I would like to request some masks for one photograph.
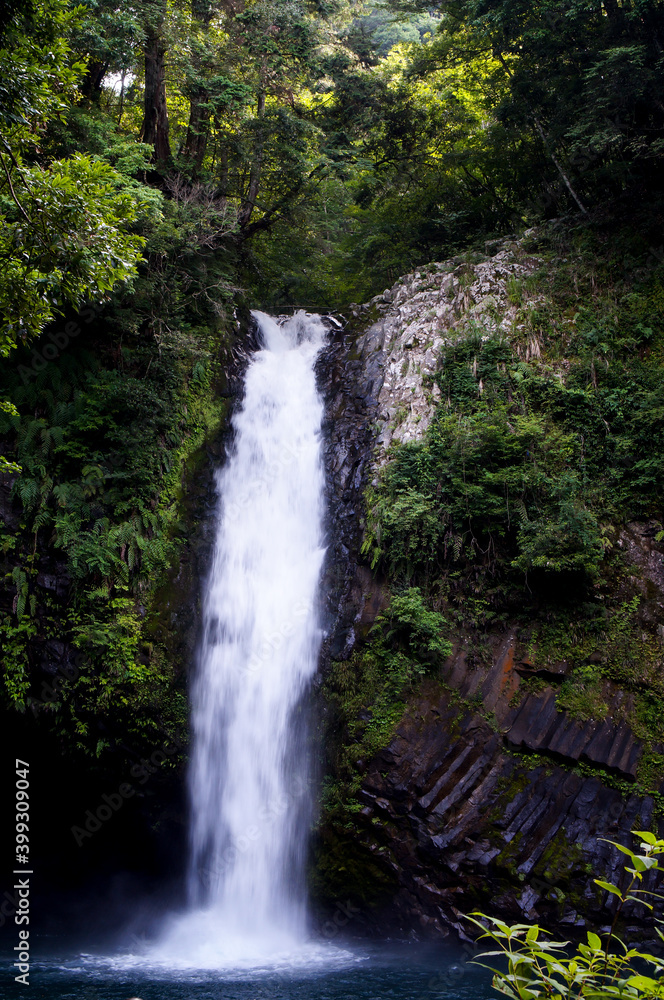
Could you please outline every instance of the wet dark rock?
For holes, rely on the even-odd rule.
[[[515,668],[520,675],[526,677],[531,676],[556,681],[564,679],[571,669],[570,665],[565,661],[543,666],[538,666],[529,661],[523,661]]]
[[[603,835],[627,844],[635,821],[649,823],[654,810],[651,798],[624,797],[597,778],[574,774],[553,763],[532,768],[505,754],[501,737],[482,718],[469,712],[459,720],[458,710],[444,701],[433,686],[410,707],[389,747],[377,755],[366,777],[359,798],[372,806],[359,814],[359,823],[368,823],[376,842],[374,855],[397,858],[399,882],[408,893],[409,908],[444,926],[458,923],[458,912],[468,912],[479,905],[507,919],[538,920],[549,926],[595,927],[612,919],[614,899],[596,889],[591,877],[599,872],[609,880],[620,878],[623,855],[598,838]],[[646,910],[629,910],[639,937],[647,931]],[[399,893],[394,901],[398,918],[407,919]]]
[[[661,622],[662,614],[664,610],[664,545],[656,540],[661,527],[657,522],[631,522],[623,528],[617,540],[617,546],[621,548],[634,572],[632,579],[644,598],[642,613],[644,620],[653,623]]]
[[[317,361],[318,384],[324,400],[323,451],[327,488],[326,502],[327,512],[328,546],[322,591],[326,602],[323,611],[326,634],[323,649],[323,663],[348,658],[358,636],[374,619],[384,602],[383,590],[359,559],[363,528],[362,517],[363,495],[372,461],[375,438],[374,423],[382,381],[378,323],[363,335],[370,347],[359,354],[357,347],[357,334],[347,323],[340,327],[330,324],[330,340]]]
[[[13,474],[0,475],[0,519],[8,531],[16,531],[19,527],[21,518],[20,507],[13,502],[12,493],[14,484],[17,477]]]

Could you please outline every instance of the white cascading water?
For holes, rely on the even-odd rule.
[[[315,384],[314,364],[326,331],[320,318],[302,312],[280,325],[265,314],[255,313],[264,344],[248,365],[243,406],[234,418],[235,446],[218,480],[221,503],[214,557],[204,604],[204,634],[200,661],[192,692],[193,747],[190,774],[191,825],[189,886],[191,910],[171,928],[160,953],[200,966],[259,962],[297,949],[307,938],[304,869],[312,796],[305,741],[306,715],[303,698],[316,669],[321,633],[315,607],[323,557],[323,474],[320,445],[323,406]]]

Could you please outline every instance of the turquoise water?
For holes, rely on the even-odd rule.
[[[170,969],[163,963],[153,964],[144,956],[98,956],[88,955],[42,958],[31,963],[29,997],[33,1000],[200,1000],[433,1000],[444,997],[453,1000],[495,1000],[488,973],[470,964],[469,957],[458,947],[386,942],[380,946],[334,945],[326,944],[312,949],[301,961],[296,958],[260,968],[214,970]],[[4,960],[3,969],[5,983],[11,983],[10,961]],[[2,996],[20,995],[21,986],[13,983],[14,989],[2,992]]]

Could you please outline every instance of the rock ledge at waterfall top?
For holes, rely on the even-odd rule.
[[[437,370],[440,351],[443,345],[459,337],[471,322],[487,336],[499,331],[508,336],[523,329],[525,325],[519,319],[519,307],[510,296],[514,284],[530,276],[543,262],[524,252],[519,243],[509,243],[493,257],[476,264],[454,260],[441,264],[432,264],[403,278],[391,289],[374,298],[369,304],[354,311],[356,319],[373,307],[383,315],[357,340],[357,352],[366,359],[375,352],[382,353],[382,384],[379,395],[376,418],[380,425],[377,441],[379,448],[378,464],[384,464],[384,454],[392,442],[405,443],[420,439],[429,425],[439,393],[437,386],[428,387],[425,379]],[[525,346],[524,358],[539,354],[539,344],[533,336]],[[537,296],[529,300],[529,309],[537,308]]]

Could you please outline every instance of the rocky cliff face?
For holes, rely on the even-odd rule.
[[[631,830],[659,827],[658,794],[646,795],[635,781],[644,760],[644,743],[629,725],[631,692],[605,678],[597,694],[605,708],[597,719],[561,709],[558,697],[571,666],[529,653],[510,619],[487,631],[485,655],[479,662],[463,629],[457,634],[453,654],[438,674],[412,689],[404,712],[387,743],[371,760],[358,760],[358,791],[351,822],[330,834],[323,815],[321,839],[348,839],[340,846],[389,887],[375,906],[363,905],[362,918],[369,927],[447,935],[451,927],[465,934],[461,916],[478,907],[510,920],[536,920],[567,933],[611,924],[613,899],[594,885],[594,877],[620,882],[623,856],[601,838],[632,844]],[[329,632],[325,649],[324,670],[361,647],[370,626],[388,599],[389,581],[373,574],[360,555],[364,523],[363,492],[390,461],[392,445],[420,441],[432,420],[441,391],[431,377],[439,369],[441,349],[478,325],[486,337],[498,331],[512,340],[515,352],[526,362],[541,357],[542,343],[522,317],[540,304],[536,290],[525,305],[513,291],[542,265],[521,241],[489,247],[487,257],[473,263],[461,258],[420,269],[354,312],[320,360],[320,377],[327,404],[326,451],[332,543],[327,578]],[[642,614],[660,620],[664,599],[664,561],[651,524],[635,522],[621,528],[616,543],[623,553],[636,588],[649,598]],[[633,934],[649,934],[645,909],[626,910],[625,918]],[[353,878],[340,876],[331,892],[354,891]]]

